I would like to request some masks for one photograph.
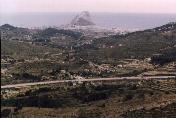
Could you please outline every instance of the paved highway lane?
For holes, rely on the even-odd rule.
[[[84,79],[68,80],[63,80],[49,81],[41,82],[27,83],[17,84],[7,85],[1,86],[1,89],[6,89],[10,88],[23,87],[30,86],[39,85],[52,84],[61,83],[76,82],[86,82],[101,81],[110,81],[114,80],[112,81],[118,80],[116,81],[121,80],[140,80],[144,79],[142,80],[153,79],[165,79],[174,78],[172,79],[176,78],[176,76],[147,76],[145,77],[122,77],[106,78],[100,78]]]

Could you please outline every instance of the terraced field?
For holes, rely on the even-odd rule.
[[[155,116],[159,116],[161,118],[174,118],[175,114],[176,101],[175,84],[175,79],[167,79],[163,80],[124,80],[114,81],[116,80],[100,82],[99,81],[91,82],[85,82],[81,84],[74,85],[65,83],[61,84],[48,85],[37,86],[26,89],[23,93],[22,88],[15,89],[18,91],[16,97],[5,97],[2,100],[1,107],[4,109],[11,109],[10,112],[14,117],[32,117],[36,116],[40,118],[50,117],[55,118],[55,117],[62,118],[83,118],[82,116],[86,116],[85,118],[100,118],[104,117],[109,118],[122,118],[120,117],[129,118],[159,118]],[[9,92],[14,92],[7,89],[3,91],[3,96],[7,96]],[[47,113],[46,111],[51,111]],[[40,113],[45,112],[45,114]],[[2,113],[5,111],[1,111]],[[17,109],[17,111],[14,110]]]
[[[156,90],[164,91],[171,92],[172,92],[176,93],[176,79],[174,80],[165,80],[155,81],[151,82],[151,85],[150,83],[149,88]]]
[[[125,118],[176,118],[176,102],[174,103],[173,103],[162,108],[155,108],[148,110],[144,109],[132,111],[130,112],[128,112],[122,116]]]

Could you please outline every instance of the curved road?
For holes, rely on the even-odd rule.
[[[60,83],[64,83],[73,82],[71,83],[76,82],[86,82],[101,81],[107,81],[118,80],[116,81],[121,80],[140,80],[155,79],[163,79],[176,78],[176,76],[148,76],[146,77],[122,77],[106,78],[100,78],[84,79],[68,80],[64,80],[48,81],[42,82],[26,83],[17,84],[7,85],[1,86],[1,89],[15,88],[20,87],[30,86],[39,85],[51,84]]]

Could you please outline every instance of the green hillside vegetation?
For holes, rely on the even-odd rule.
[[[79,39],[80,38],[82,34],[79,32],[75,32],[70,30],[66,30],[60,29],[60,30],[53,28],[48,28],[44,30],[42,30],[34,35],[33,34],[33,38],[37,41],[43,42],[48,41],[50,41],[51,36],[52,37],[56,37],[60,35],[63,35],[71,37],[75,39]]]
[[[156,64],[163,65],[167,63],[176,61],[176,48],[173,48],[172,51],[165,53],[164,53],[160,55],[156,55],[152,56],[151,61],[151,63]]]
[[[106,38],[102,38],[97,40],[94,40],[91,47],[85,45],[79,48],[81,51],[80,55],[84,58],[87,59],[95,60],[108,59],[113,59],[136,58],[143,59],[147,57],[151,57],[154,54],[158,54],[166,52],[171,50],[175,50],[174,46],[176,45],[176,26],[171,24],[167,24],[167,25],[162,26],[155,29],[148,30],[131,33],[125,35],[121,35],[111,36]],[[173,27],[170,29],[168,28]]]
[[[88,60],[95,61],[95,60],[99,61],[112,59],[116,59],[133,58],[143,59],[147,57],[152,57],[154,53],[155,54],[161,54],[170,50],[175,50],[174,46],[176,45],[176,23],[168,23],[170,24],[163,25],[163,26],[152,29],[141,31],[134,32],[123,35],[118,35],[106,37],[107,38],[94,39],[92,43],[90,44],[86,44],[75,47],[78,43],[78,41],[73,39],[80,39],[81,37],[81,41],[84,41],[84,38],[80,32],[77,32],[69,30],[60,30],[53,28],[48,28],[43,30],[35,31],[38,33],[33,33],[33,34],[29,36],[32,36],[32,40],[42,42],[44,43],[39,45],[51,45],[52,47],[61,48],[65,49],[64,48],[73,46],[77,53],[77,56]],[[12,29],[14,33],[15,29],[21,29],[12,26],[6,25],[2,26],[1,27],[2,31],[3,30],[5,26],[6,26],[6,29],[9,29],[9,33]],[[23,33],[20,33],[21,37],[23,37]],[[11,50],[7,48],[3,50]],[[65,39],[61,37],[66,36]],[[7,31],[7,35],[10,36],[9,34]],[[46,42],[51,42],[52,41],[52,43],[48,43]],[[53,39],[51,40],[51,38],[55,38]],[[87,41],[86,37],[85,38]]]
[[[150,112],[154,115],[158,114],[157,110],[157,106],[164,102],[166,104],[173,103],[171,108],[170,105],[162,110],[169,110],[172,112],[165,112],[164,116],[167,115],[173,116],[175,111],[174,101],[175,93],[173,92],[169,92],[167,88],[159,85],[163,85],[156,80],[150,81],[142,81],[139,87],[139,81],[125,81],[111,82],[97,83],[91,84],[90,82],[74,86],[73,87],[71,83],[65,84],[54,85],[50,86],[46,85],[39,87],[34,87],[30,90],[18,94],[17,97],[12,97],[8,99],[2,99],[1,105],[5,108],[10,110],[10,114],[17,117],[21,117],[25,115],[29,117],[35,114],[38,118],[46,116],[55,117],[80,117],[85,116],[86,118],[93,117],[91,118],[114,117],[119,117],[123,115],[128,118],[128,117],[137,115],[142,117],[142,116],[146,117],[149,115],[146,113]],[[44,112],[43,109],[53,110],[55,112]],[[158,88],[151,89],[157,81]],[[143,108],[149,109],[145,114],[141,114],[145,109]],[[172,83],[165,82],[171,87]],[[39,114],[43,111],[44,114]],[[65,110],[69,108],[69,111]],[[32,111],[32,114],[28,113]],[[13,111],[9,108],[14,109]],[[173,85],[173,90],[175,88]],[[2,110],[1,112],[6,112]],[[58,112],[61,110],[63,112]],[[28,110],[24,110],[28,108]]]
[[[135,110],[130,112],[125,113],[123,116],[125,118],[130,118],[143,117],[141,118],[146,117],[152,117],[150,118],[154,117],[153,118],[157,117],[164,118],[172,118],[172,117],[174,118],[173,114],[174,116],[176,109],[176,103],[173,103],[169,105],[164,107],[165,108],[154,108],[150,110],[143,109],[139,110]]]
[[[20,40],[27,41],[32,40],[31,38],[33,34],[36,34],[34,33],[38,30],[32,30],[27,28],[15,27],[8,24],[3,24],[5,25],[0,26],[1,35],[1,39],[6,40]]]
[[[134,32],[130,33],[99,38],[97,39],[90,36],[87,36],[82,33],[69,30],[62,30],[54,28],[40,29],[31,29],[15,27],[7,24],[0,27],[1,33],[1,85],[17,84],[22,83],[60,80],[87,79],[95,78],[132,77],[137,76],[142,77],[147,76],[175,76],[176,48],[176,23],[170,23],[157,28]],[[131,118],[135,117],[144,118],[153,117],[170,118],[174,117],[176,112],[176,82],[174,77],[173,78],[161,79],[132,79],[101,81],[91,81],[85,82],[77,81],[51,84],[39,85],[11,88],[6,89],[2,88],[1,93],[1,116],[5,118],[30,118],[34,117],[41,118],[56,118],[60,117],[65,118],[121,118],[119,117]]]
[[[2,56],[7,55],[17,59],[24,59],[33,58],[37,57],[40,58],[44,56],[44,53],[48,52],[52,53],[56,52],[54,53],[59,53],[59,49],[47,47],[45,46],[34,45],[24,42],[13,41],[7,40],[1,40],[1,54]]]

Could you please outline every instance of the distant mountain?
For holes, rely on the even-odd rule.
[[[75,17],[71,22],[70,25],[73,26],[88,26],[95,25],[95,23],[91,20],[91,16],[89,12],[88,11],[84,11],[82,12]]]
[[[124,33],[128,33],[130,31],[124,30],[111,28],[99,26],[97,25],[92,21],[90,13],[88,11],[84,11],[82,12],[75,17],[69,24],[61,26],[60,28],[63,29],[76,31],[81,32],[86,36],[94,37],[95,38],[106,37],[110,35],[120,34]]]

